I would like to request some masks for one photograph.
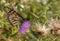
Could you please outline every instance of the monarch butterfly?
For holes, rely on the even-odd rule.
[[[19,24],[25,20],[20,14],[13,9],[8,7],[4,7],[4,10],[6,13],[7,18],[10,24],[14,26]]]

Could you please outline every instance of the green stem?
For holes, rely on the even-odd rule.
[[[28,36],[35,40],[37,40],[37,39],[31,32],[30,30],[27,34],[28,34]]]

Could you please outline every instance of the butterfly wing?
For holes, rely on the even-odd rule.
[[[24,21],[24,18],[18,13],[12,9],[8,7],[4,7],[6,8],[4,9],[6,13],[8,21],[10,22],[10,24],[15,26],[16,25],[21,24],[19,23]]]

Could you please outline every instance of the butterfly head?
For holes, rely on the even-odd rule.
[[[7,14],[8,13],[12,10],[14,10],[8,7],[4,6],[4,10]]]

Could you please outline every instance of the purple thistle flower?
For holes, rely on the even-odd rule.
[[[19,29],[19,31],[21,34],[25,34],[26,31],[29,30],[29,29],[31,25],[32,24],[28,21],[25,21],[25,23],[24,21]]]

